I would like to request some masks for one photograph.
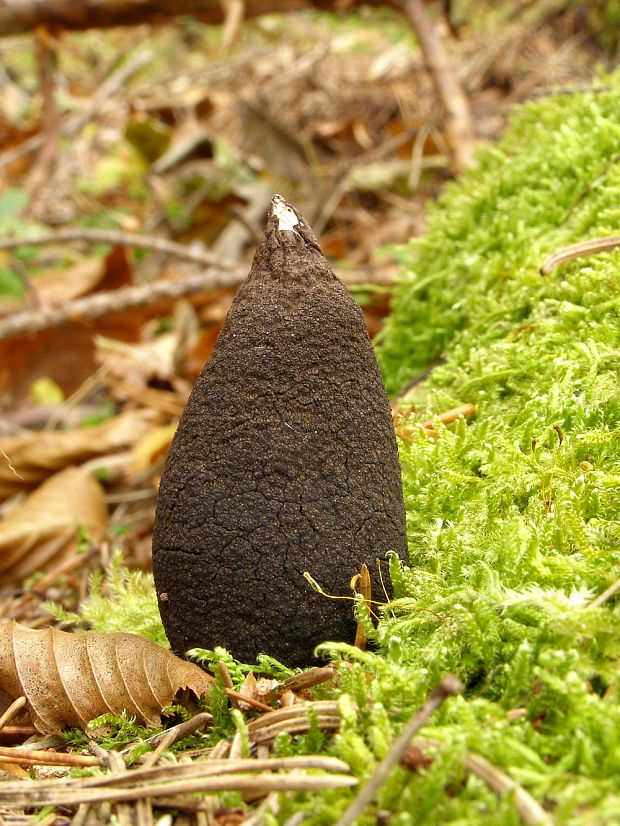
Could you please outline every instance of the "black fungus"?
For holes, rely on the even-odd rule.
[[[210,358],[197,381],[181,419],[162,475],[153,542],[153,569],[163,623],[172,647],[179,654],[190,648],[223,646],[241,661],[253,662],[261,651],[295,667],[313,664],[313,647],[326,640],[353,641],[355,627],[351,601],[329,599],[312,590],[303,574],[307,570],[329,595],[351,596],[350,581],[364,561],[372,573],[373,597],[381,602],[387,598],[378,575],[377,559],[382,560],[383,583],[390,591],[385,559],[391,550],[406,560],[405,518],[399,462],[388,401],[362,312],[330,268],[305,220],[277,195],[247,279],[234,300]]]

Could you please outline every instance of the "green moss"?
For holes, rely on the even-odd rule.
[[[620,708],[615,676],[620,652],[620,615],[613,600],[594,608],[590,602],[620,577],[620,380],[620,251],[576,260],[542,277],[538,271],[543,259],[561,245],[619,232],[620,75],[614,75],[608,92],[556,96],[518,109],[502,142],[482,153],[479,167],[451,185],[430,212],[427,235],[400,252],[406,273],[396,292],[394,310],[384,330],[380,358],[392,393],[440,357],[444,362],[407,396],[423,419],[465,402],[477,405],[475,419],[442,428],[437,442],[422,437],[401,445],[411,567],[396,572],[398,600],[376,633],[383,653],[370,665],[378,678],[371,692],[397,718],[403,706],[413,707],[447,670],[458,674],[469,686],[465,697],[451,701],[424,733],[446,742],[452,753],[466,746],[488,758],[553,811],[556,824],[616,823],[620,810]],[[401,782],[399,808],[414,800],[403,823],[513,823],[514,807],[496,800],[472,777],[450,798],[444,793],[451,777],[462,777],[456,763]],[[525,716],[511,723],[505,713],[515,707],[526,708]]]
[[[74,626],[77,631],[81,629],[103,633],[128,632],[142,635],[169,648],[158,609],[156,596],[151,574],[130,570],[124,566],[122,554],[118,549],[113,554],[109,565],[105,572],[97,571],[92,575],[89,583],[88,596],[80,602],[78,613],[66,611],[62,606],[54,603],[48,603],[44,606],[59,622],[63,626]]]

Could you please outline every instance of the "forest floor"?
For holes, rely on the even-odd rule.
[[[0,41],[0,618],[38,629],[57,624],[49,602],[79,613],[94,600],[88,582],[94,571],[108,570],[116,549],[130,568],[148,573],[156,495],[163,461],[191,386],[210,353],[237,286],[245,275],[273,193],[278,191],[302,210],[337,272],[363,306],[371,336],[379,335],[399,270],[395,247],[424,232],[426,207],[452,178],[440,107],[410,26],[394,12],[378,9],[337,16],[316,13],[265,16],[228,33],[184,18],[175,25],[58,35],[44,31]],[[513,105],[568,88],[585,87],[616,62],[571,4],[526,3],[497,8],[492,3],[455,20],[456,37],[445,31],[453,69],[466,90],[479,143],[490,144],[503,133]],[[291,675],[256,686],[231,663],[220,674],[239,715],[250,706],[265,712],[265,697],[286,705],[334,675],[323,668],[299,684]],[[244,823],[248,814],[236,805],[190,809],[186,772],[163,811],[183,810],[174,823]],[[49,826],[71,822],[82,790],[45,812],[42,804],[3,817],[12,824],[33,822],[36,811]],[[119,821],[152,822],[153,810],[92,793],[91,822],[106,822],[104,806],[115,805]],[[152,608],[143,580],[125,582],[114,566],[102,594],[142,595]],[[316,710],[327,732],[337,716],[334,704],[315,693]],[[264,778],[244,799],[261,798],[267,812],[276,792]],[[23,743],[29,721],[0,729],[8,745]],[[40,761],[8,757],[1,758],[15,775]],[[245,754],[240,734],[233,743],[234,760]],[[28,747],[59,745],[37,735]],[[272,733],[296,730],[278,718]],[[242,676],[246,699],[233,696]],[[342,766],[327,763],[317,768],[342,773]]]

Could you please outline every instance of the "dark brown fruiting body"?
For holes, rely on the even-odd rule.
[[[249,276],[236,296],[212,354],[195,385],[168,456],[161,483],[153,542],[153,569],[163,623],[173,649],[180,653],[192,647],[224,646],[242,661],[252,662],[261,651],[295,667],[312,663],[314,646],[325,640],[353,641],[354,625],[351,601],[328,599],[312,590],[302,575],[308,570],[328,594],[350,596],[349,582],[364,561],[373,573],[373,596],[380,600],[386,597],[378,578],[376,560],[391,550],[406,558],[404,512],[398,456],[388,402],[361,310],[332,272],[306,222],[276,195],[263,239],[257,250]]]

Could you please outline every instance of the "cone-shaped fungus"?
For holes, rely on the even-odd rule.
[[[350,581],[364,561],[373,574],[373,596],[381,601],[386,595],[377,575],[377,561],[393,550],[406,559],[405,521],[398,456],[388,402],[362,312],[330,268],[306,222],[288,203],[275,195],[263,239],[257,249],[250,273],[234,300],[215,347],[194,388],[170,450],[161,482],[153,542],[153,569],[163,623],[173,649],[180,653],[192,647],[224,646],[242,661],[252,662],[261,651],[295,667],[312,664],[314,646],[327,639],[353,641],[354,621],[351,601],[329,599],[312,590],[302,575],[307,570],[328,594],[351,596]],[[383,563],[383,582],[390,587]]]

